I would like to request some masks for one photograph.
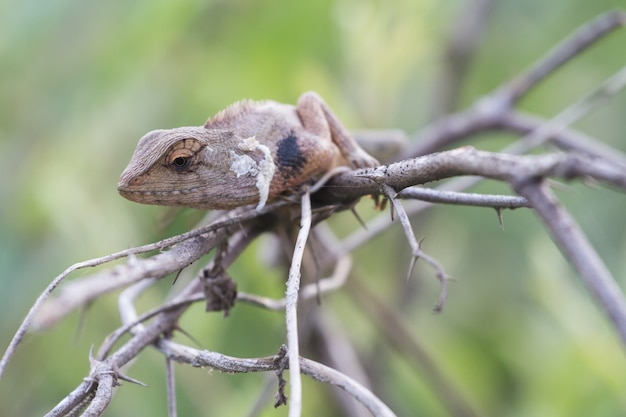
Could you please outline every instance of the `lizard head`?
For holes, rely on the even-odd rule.
[[[220,178],[225,177],[219,174],[228,171],[228,158],[223,157],[224,134],[201,127],[184,127],[167,130],[156,130],[148,133],[141,138],[128,165],[122,174],[118,184],[118,191],[124,197],[137,203],[204,208],[221,208],[220,203],[215,201],[220,189],[225,189]]]

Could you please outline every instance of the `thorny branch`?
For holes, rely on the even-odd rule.
[[[375,416],[394,416],[393,412],[368,389],[340,372],[299,356],[296,306],[299,301],[341,288],[349,276],[351,251],[389,227],[388,215],[370,222],[365,230],[333,243],[326,257],[336,266],[332,277],[300,288],[301,265],[310,228],[335,212],[347,208],[361,196],[382,193],[389,199],[402,225],[413,255],[432,265],[441,281],[442,289],[436,310],[443,306],[447,290],[447,277],[441,265],[422,251],[411,227],[409,216],[433,203],[472,205],[499,209],[530,207],[537,213],[569,262],[574,266],[609,317],[626,347],[626,301],[622,292],[582,231],[546,185],[546,178],[573,179],[593,179],[622,191],[626,190],[626,157],[616,150],[569,128],[573,122],[622,89],[626,83],[626,69],[620,70],[595,91],[550,120],[520,113],[515,106],[529,91],[566,63],[626,22],[626,14],[619,10],[600,16],[576,32],[525,72],[479,100],[467,110],[441,118],[417,133],[414,143],[403,149],[397,162],[375,168],[352,171],[334,171],[311,189],[314,208],[309,207],[309,195],[304,193],[300,204],[291,200],[276,201],[260,211],[244,209],[226,213],[209,225],[172,238],[73,265],[57,277],[37,300],[0,361],[0,379],[28,327],[41,328],[53,325],[69,313],[112,291],[125,288],[118,301],[123,325],[108,336],[91,362],[90,375],[46,415],[53,417],[83,412],[84,416],[99,416],[104,412],[120,379],[138,383],[119,370],[148,346],[155,346],[166,358],[170,375],[172,361],[199,367],[210,367],[226,372],[261,372],[281,370],[282,354],[261,358],[235,358],[218,353],[190,348],[170,340],[173,332],[179,330],[178,321],[191,304],[204,299],[201,281],[202,271],[170,300],[143,314],[137,314],[134,299],[159,279],[187,267],[218,246],[225,248],[203,270],[226,269],[260,233],[285,227],[284,217],[300,218],[302,226],[293,253],[286,297],[278,301],[253,294],[238,293],[236,299],[256,306],[286,312],[290,383],[290,416],[299,416],[301,407],[300,373],[340,387],[359,401]],[[467,147],[436,153],[432,153],[477,133],[491,130],[504,130],[525,136],[503,153],[486,152]],[[473,24],[485,20],[493,4],[490,0],[477,0],[482,7],[465,29],[461,27],[451,40],[450,57],[467,63],[480,35],[480,25]],[[453,180],[437,188],[416,187],[431,182],[467,174],[506,182],[520,196],[487,196],[457,192],[475,183],[475,179]],[[127,263],[66,284],[54,298],[48,299],[59,283],[75,270],[103,264],[124,257],[129,258]],[[456,396],[455,403],[462,402],[437,369],[428,368],[442,397]],[[527,151],[549,140],[564,152],[538,155],[513,155]],[[444,114],[454,107],[456,91],[448,91],[435,114]],[[115,349],[116,341],[128,331],[132,337]],[[171,378],[170,416],[176,412]],[[163,252],[144,258],[134,256],[156,250]],[[399,198],[422,200],[400,203]],[[469,43],[456,45],[465,35]],[[459,80],[462,72],[448,76]]]

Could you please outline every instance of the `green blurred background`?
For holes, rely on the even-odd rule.
[[[413,133],[428,121],[445,41],[462,15],[466,2],[425,0],[219,1],[151,1],[1,0],[0,5],[0,337],[2,351],[38,294],[55,276],[72,263],[152,241],[189,229],[202,213],[182,210],[173,224],[162,226],[169,209],[136,205],[118,196],[115,185],[140,136],[152,129],[201,124],[209,116],[240,98],[268,98],[293,103],[304,90],[317,90],[350,128],[401,128]],[[402,316],[416,338],[480,416],[618,416],[626,409],[626,362],[620,342],[575,273],[566,265],[534,216],[525,210],[504,213],[505,230],[501,232],[492,210],[439,206],[414,224],[417,236],[425,238],[424,249],[439,260],[456,280],[443,314],[431,314],[439,286],[428,268],[420,268],[408,284],[404,278],[410,257],[403,237],[396,228],[355,252],[355,279],[361,280]],[[50,331],[27,336],[0,384],[0,416],[41,416],[81,381],[88,371],[88,350],[118,325],[114,294],[96,302],[81,322],[77,313]],[[582,23],[623,3],[604,0],[510,0],[497,2],[462,91],[462,107],[521,71]],[[283,340],[283,316],[241,305],[226,319],[195,306],[182,324],[204,347],[230,355],[257,356],[272,355]],[[562,69],[520,103],[524,110],[549,117],[591,89],[626,62],[626,35],[622,29]],[[579,221],[621,285],[626,285],[626,198],[606,190],[574,185],[558,192]],[[180,416],[247,415],[267,377],[263,375],[224,375],[183,366],[177,367]],[[382,349],[374,383],[379,393],[399,415],[451,416],[430,381],[407,356],[386,346]],[[159,354],[147,349],[128,373],[149,385],[149,389],[124,383],[105,415],[166,416],[163,360]],[[368,357],[385,342],[346,291],[325,298],[322,308],[334,313],[361,355]],[[263,266],[256,245],[231,270],[241,290],[277,296],[283,292],[284,271]],[[626,100],[622,94],[575,126],[581,130],[624,151]],[[305,416],[342,415],[329,402],[328,387],[305,379]],[[470,142],[483,149],[497,149],[512,141],[509,135],[486,135]],[[355,219],[343,214],[331,225],[346,233],[359,227]],[[169,289],[169,279],[141,301],[154,306]],[[502,185],[484,183],[478,191],[508,192]],[[286,408],[275,410],[268,404],[262,416],[286,416]],[[363,203],[362,215],[373,216],[370,202]],[[74,280],[92,271],[74,273]]]

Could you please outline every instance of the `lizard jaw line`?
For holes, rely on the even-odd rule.
[[[175,195],[188,194],[196,192],[202,189],[198,187],[184,189],[170,190],[165,190],[161,191],[157,190],[135,190],[127,188],[123,186],[118,186],[118,190],[123,196],[130,195],[160,196],[166,196]]]

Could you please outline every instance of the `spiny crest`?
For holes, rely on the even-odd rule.
[[[219,127],[223,124],[227,124],[233,121],[233,120],[251,112],[264,102],[245,99],[234,103],[219,112],[213,117],[208,119],[204,126],[206,128],[212,128]]]

